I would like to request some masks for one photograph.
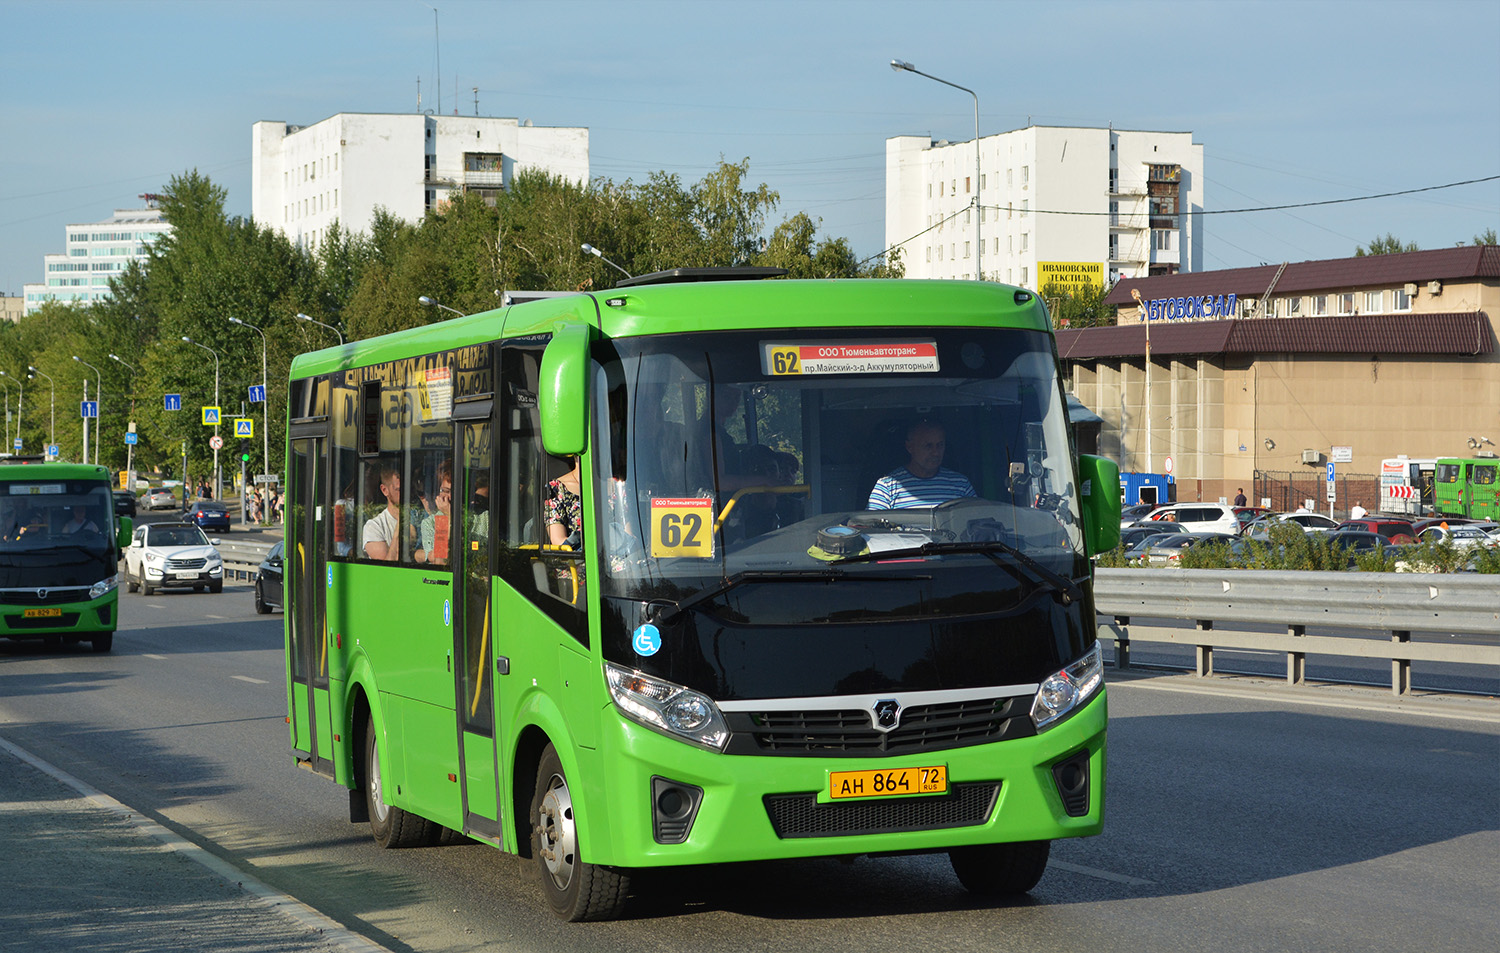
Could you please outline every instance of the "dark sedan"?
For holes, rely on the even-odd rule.
[[[254,583],[254,603],[257,613],[266,614],[283,607],[283,542],[277,542],[267,554],[258,567]]]
[[[231,526],[230,518],[224,504],[216,501],[200,501],[193,502],[184,517],[184,521],[194,523],[205,531],[229,532]]]
[[[126,490],[114,490],[113,495],[115,515],[132,516],[137,515],[137,498],[133,492]]]

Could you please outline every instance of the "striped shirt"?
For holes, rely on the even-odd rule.
[[[903,466],[880,478],[872,489],[867,506],[869,510],[932,507],[949,500],[977,495],[969,480],[958,472],[941,467],[934,476],[929,478],[918,477]]]

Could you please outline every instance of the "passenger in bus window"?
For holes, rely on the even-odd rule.
[[[335,501],[333,511],[333,524],[335,548],[335,554],[339,556],[347,556],[351,554],[355,510],[356,504],[354,499],[355,489],[352,480],[345,488],[339,499]]]
[[[362,535],[362,544],[366,557],[377,560],[395,561],[399,555],[399,510],[401,498],[401,483],[399,464],[388,459],[374,466],[378,476],[378,489],[386,501],[385,507],[374,517],[366,521]]]
[[[547,496],[543,503],[543,516],[550,545],[555,547],[566,545],[575,550],[581,547],[581,531],[582,527],[580,469],[578,456],[574,454],[571,458],[572,468],[565,474],[547,484]]]
[[[421,523],[419,548],[414,555],[417,561],[445,565],[449,559],[449,545],[451,526],[453,471],[451,460],[445,459],[438,465],[438,488],[432,500],[433,513]]]
[[[946,448],[945,429],[942,423],[922,418],[907,428],[905,448],[909,456],[909,462],[877,480],[870,494],[866,509],[875,510],[928,507],[954,499],[977,496],[967,477],[958,472],[941,466]]]

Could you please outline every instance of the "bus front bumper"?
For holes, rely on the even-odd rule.
[[[606,709],[598,753],[605,780],[603,788],[588,792],[584,818],[590,831],[584,846],[591,862],[619,866],[660,866],[896,852],[942,851],[961,846],[1086,836],[1100,833],[1103,824],[1107,703],[1104,690],[1062,722],[1035,736],[920,754],[882,757],[755,756],[727,755],[682,743],[623,718],[613,707]],[[902,768],[944,768],[948,790],[943,794],[833,798],[833,772],[878,771],[887,779]]]

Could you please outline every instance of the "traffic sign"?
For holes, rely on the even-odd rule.
[[[253,419],[247,418],[236,418],[233,420],[234,428],[234,436],[238,438],[249,438],[253,437]]]
[[[98,418],[98,401],[80,401],[80,418]]]
[[[47,448],[47,454],[49,457],[56,458],[60,456],[60,445],[53,444],[49,444]]]
[[[266,401],[266,388],[262,385],[250,385],[248,389],[248,402],[253,403],[262,403]]]
[[[14,439],[13,446],[15,451],[21,451],[23,447],[23,443],[21,438],[18,437]]]
[[[1326,500],[1331,503],[1336,501],[1335,464],[1331,459],[1327,464]]]
[[[1168,455],[1164,461],[1164,472],[1167,474],[1172,474],[1174,465],[1172,458]]]
[[[167,411],[180,411],[182,407],[182,400],[180,394],[164,394],[164,409]]]
[[[221,408],[214,406],[204,406],[202,409],[202,424],[206,426],[216,426],[220,424]]]
[[[135,445],[137,442],[137,434],[132,432],[127,432],[125,435],[125,442],[129,445]]]
[[[223,438],[216,434],[211,436],[209,442],[211,448],[215,450],[221,449],[223,445]]]

